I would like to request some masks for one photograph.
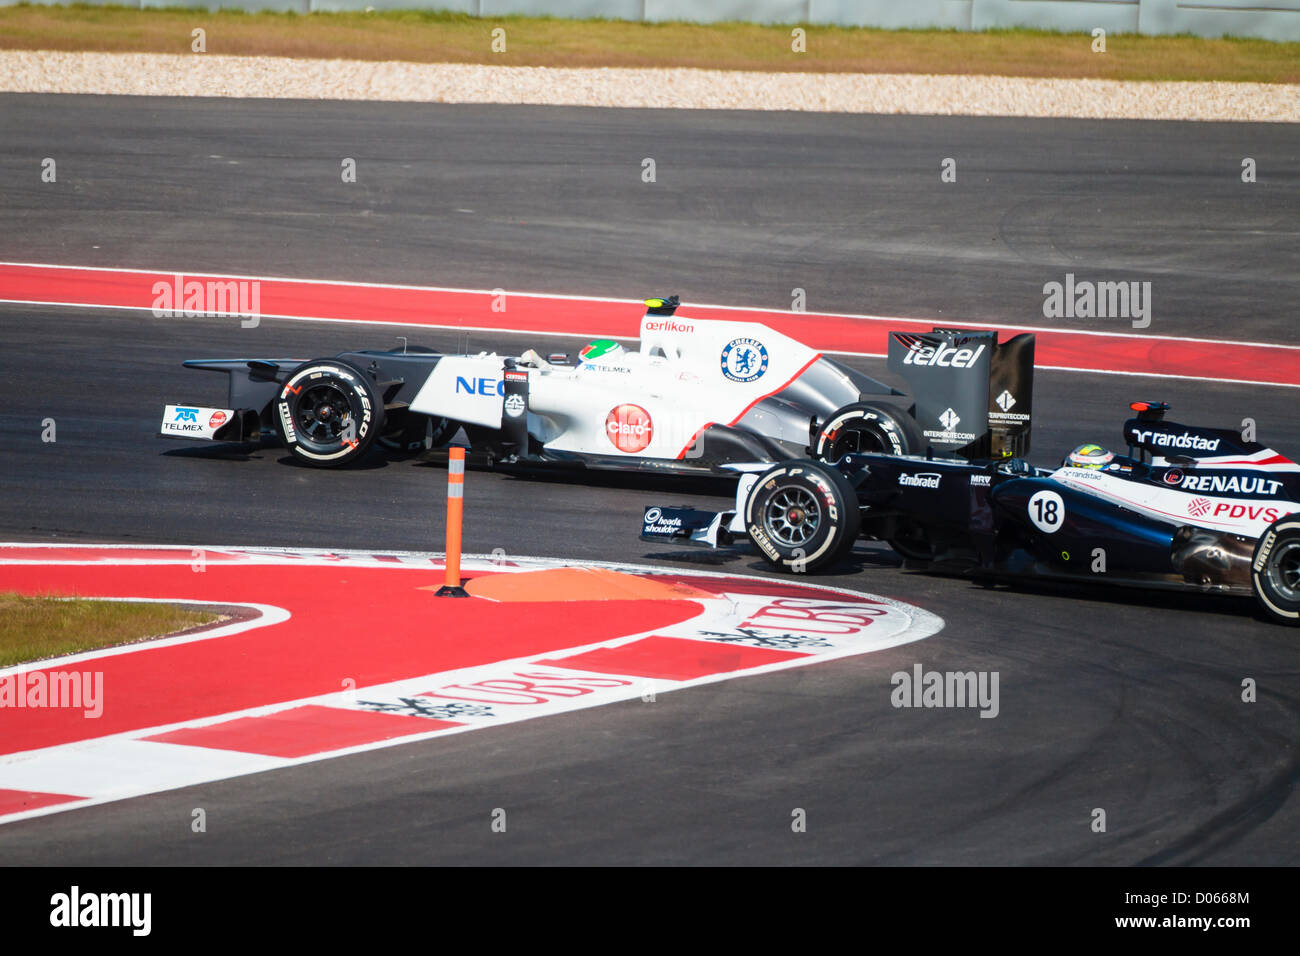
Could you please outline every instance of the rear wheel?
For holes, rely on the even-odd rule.
[[[836,563],[850,552],[859,532],[860,518],[855,489],[840,472],[817,462],[805,460],[787,462],[774,467],[760,477],[746,501],[745,520],[750,537],[765,559],[774,566],[797,573],[811,572]]]
[[[273,417],[278,435],[295,458],[313,467],[338,467],[355,461],[364,455],[383,427],[384,408],[374,385],[366,375],[350,364],[333,359],[319,359],[305,363],[294,370],[277,395]]]
[[[813,444],[813,455],[821,461],[836,462],[846,454],[879,453],[898,455],[919,454],[923,448],[923,437],[915,420],[895,407],[869,402],[861,402],[844,406],[832,414],[820,427]]]
[[[1268,615],[1275,621],[1300,627],[1300,517],[1288,516],[1273,523],[1258,540],[1255,546],[1251,568],[1253,589],[1257,600]]]

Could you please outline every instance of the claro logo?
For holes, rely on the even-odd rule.
[[[1209,439],[1187,433],[1173,433],[1134,429],[1133,434],[1135,443],[1159,448],[1202,451],[1216,451],[1220,444],[1220,439]]]
[[[964,348],[942,345],[935,347],[914,343],[909,346],[907,355],[903,358],[903,363],[918,366],[959,368],[964,369],[973,367],[987,346],[981,345],[974,349]]]
[[[612,444],[621,451],[628,453],[636,453],[642,451],[650,444],[653,437],[653,425],[650,415],[646,410],[635,404],[623,404],[613,409],[608,413],[605,424],[605,431]]]

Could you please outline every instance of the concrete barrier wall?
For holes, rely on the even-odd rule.
[[[147,7],[184,6],[254,10],[341,11],[408,9],[441,9],[487,17],[515,14],[567,17],[600,17],[625,20],[710,22],[736,20],[763,23],[803,23],[892,28],[938,28],[976,30],[1017,27],[1089,33],[1098,26],[1109,33],[1192,34],[1211,38],[1228,35],[1300,42],[1300,0],[422,0],[116,0],[127,5]],[[0,4],[12,4],[18,0],[0,0]]]

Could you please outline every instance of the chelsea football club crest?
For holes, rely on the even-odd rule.
[[[744,383],[755,381],[768,371],[769,356],[765,347],[755,339],[747,338],[738,338],[730,342],[723,350],[721,356],[721,369],[724,376],[733,381]]]

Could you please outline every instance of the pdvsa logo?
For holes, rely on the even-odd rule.
[[[769,356],[767,349],[758,341],[750,338],[737,338],[728,343],[721,353],[721,369],[724,376],[733,381],[745,383],[757,380],[768,370]]]
[[[609,411],[605,424],[605,430],[608,438],[618,450],[628,453],[636,453],[642,451],[650,444],[653,437],[653,425],[650,414],[640,406],[633,404],[623,404]]]

